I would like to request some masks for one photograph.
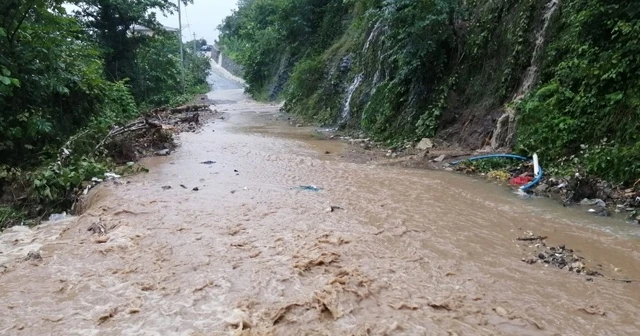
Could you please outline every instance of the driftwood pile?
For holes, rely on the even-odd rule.
[[[195,131],[199,126],[203,118],[207,118],[215,115],[216,111],[210,109],[210,105],[197,105],[186,105],[174,108],[160,108],[152,110],[136,120],[120,127],[113,128],[97,146],[96,150],[104,149],[116,162],[126,162],[135,161],[141,157],[151,155],[157,151],[172,151],[175,147],[173,140],[174,134],[186,131]]]

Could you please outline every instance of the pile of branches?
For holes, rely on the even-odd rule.
[[[118,162],[136,161],[138,157],[150,155],[152,151],[167,150],[173,150],[175,146],[173,142],[173,135],[183,131],[194,131],[201,123],[201,111],[211,112],[209,105],[187,105],[174,108],[160,108],[152,110],[141,117],[125,125],[112,129],[96,147],[96,150],[104,149],[106,153]]]

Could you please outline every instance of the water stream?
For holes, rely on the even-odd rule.
[[[520,200],[502,186],[448,172],[407,169],[374,161],[364,164],[352,157],[358,153],[343,142],[319,137],[313,128],[291,127],[275,106],[253,102],[238,88],[209,94],[226,117],[209,123],[200,132],[180,134],[180,150],[168,157],[151,157],[142,162],[151,172],[104,184],[90,192],[83,215],[46,223],[36,228],[15,227],[0,234],[0,335],[479,335],[639,335],[640,284],[606,280],[611,277],[640,279],[639,228],[620,222],[601,219],[542,200]],[[515,241],[527,230],[548,237],[548,245],[565,244],[584,257],[586,265],[600,265],[606,277],[593,278],[540,264],[528,265],[520,260],[530,256],[535,247]],[[103,225],[108,234],[100,236],[87,231],[93,225]],[[38,251],[43,259],[23,261],[29,251]],[[303,185],[317,185],[319,192],[297,188]]]
[[[530,65],[527,69],[520,85],[516,93],[509,104],[505,108],[505,112],[498,120],[491,139],[491,149],[497,149],[504,147],[510,147],[513,143],[516,127],[516,114],[515,107],[531,90],[538,76],[538,69],[539,59],[544,48],[546,33],[553,15],[557,9],[559,4],[559,0],[549,0],[545,6],[543,16],[543,25],[536,34],[536,39],[533,53],[532,54]]]
[[[357,89],[361,84],[364,78],[364,74],[362,73],[354,77],[354,80],[347,90],[344,103],[339,122],[340,125],[344,125],[350,117],[351,107],[351,101],[354,94]]]

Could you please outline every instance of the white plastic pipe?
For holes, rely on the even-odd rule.
[[[534,172],[534,176],[538,176],[540,172],[540,169],[538,156],[537,154],[533,154]]]

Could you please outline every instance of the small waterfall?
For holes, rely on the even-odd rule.
[[[345,102],[343,108],[340,119],[339,124],[342,125],[346,124],[346,123],[350,117],[351,108],[350,107],[352,98],[354,94],[357,89],[361,84],[364,77],[364,72],[355,77],[353,82],[349,87],[347,91]]]
[[[545,44],[545,36],[550,23],[550,19],[558,8],[559,0],[549,0],[545,6],[543,18],[543,25],[540,30],[536,33],[536,40],[530,64],[525,73],[524,78],[515,95],[511,101],[505,112],[498,120],[491,139],[491,148],[496,149],[506,146],[511,146],[516,129],[515,106],[529,93],[536,81],[538,74],[538,65],[539,58]]]
[[[364,46],[363,51],[364,51],[368,50],[371,44],[377,36],[382,28],[381,20],[379,21],[378,21],[372,30]]]

